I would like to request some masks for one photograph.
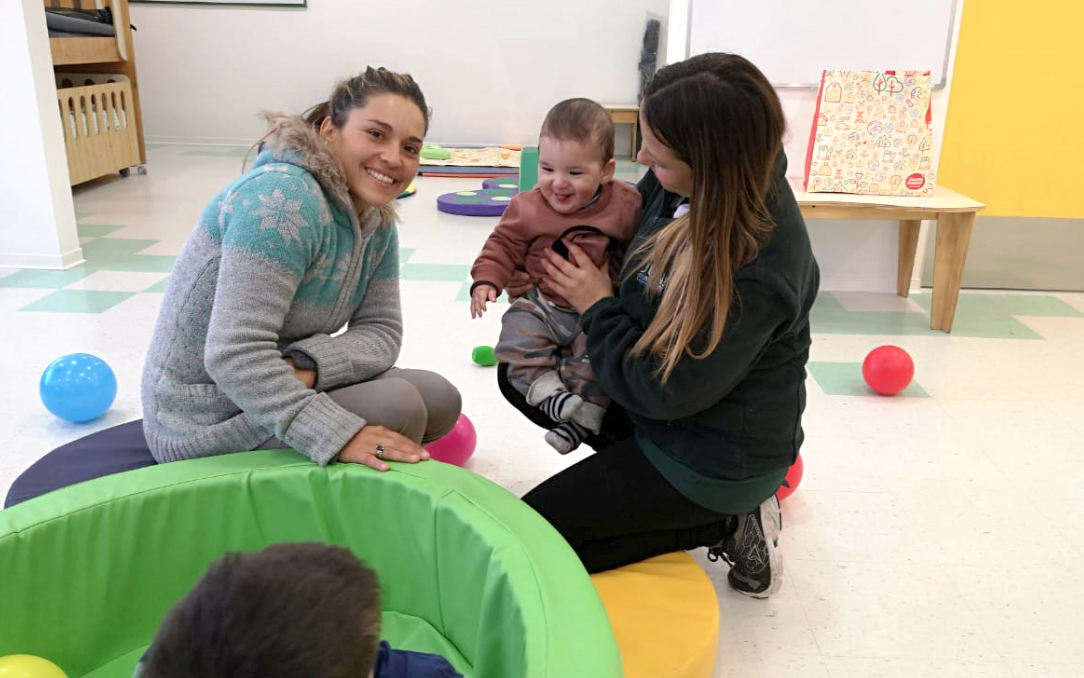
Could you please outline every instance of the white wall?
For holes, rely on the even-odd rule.
[[[32,268],[65,268],[83,260],[78,241],[61,124],[53,79],[50,50],[41,0],[18,0],[5,6],[5,15],[0,23],[0,61],[4,66],[4,104],[0,109],[0,122],[5,148],[5,160],[0,165],[0,184],[4,193],[0,203],[0,266]]]
[[[325,97],[335,81],[371,64],[410,72],[419,80],[435,113],[429,139],[445,143],[532,143],[546,110],[559,99],[581,95],[605,102],[635,102],[637,86],[636,66],[647,12],[668,15],[670,55],[682,51],[673,31],[688,27],[687,0],[504,0],[416,0],[410,3],[360,3],[355,0],[312,0],[306,10],[137,4],[131,6],[146,130],[149,140],[248,144],[264,131],[257,112],[264,108],[298,112]],[[894,291],[898,233],[893,223],[817,221],[810,227],[826,290]],[[780,91],[790,131],[786,146],[793,177],[801,175],[816,96],[815,90],[785,89]],[[944,127],[951,82],[950,63],[948,87],[933,94],[935,140]],[[915,271],[920,271],[929,226],[924,227]],[[964,0],[957,0],[957,33]]]
[[[311,0],[305,10],[132,4],[131,11],[146,134],[150,140],[243,143],[257,139],[264,129],[256,114],[263,108],[299,112],[327,96],[336,81],[371,65],[409,72],[418,80],[434,113],[429,139],[447,143],[527,143],[533,141],[547,109],[562,98],[585,95],[603,102],[635,103],[637,90],[637,61],[648,11],[666,15],[668,0],[547,0],[540,2],[477,0],[413,0],[409,2],[360,2],[356,0]]]
[[[894,292],[896,288],[896,265],[898,253],[898,231],[895,223],[883,221],[858,221],[812,220],[808,223],[813,246],[822,272],[822,289],[838,291],[861,291]],[[803,175],[809,137],[818,93],[815,88],[780,88],[779,93],[787,119],[788,132],[785,144],[789,167],[788,176],[799,177]],[[940,135],[945,127],[961,17],[965,0],[956,0],[956,10],[945,89],[934,89],[932,100],[932,119],[936,148],[940,150]],[[668,56],[679,57],[686,53],[690,0],[670,0]],[[918,289],[926,251],[926,242],[932,231],[931,222],[925,222],[921,234],[911,288]]]

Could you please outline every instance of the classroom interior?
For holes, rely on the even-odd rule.
[[[896,218],[810,218],[807,222],[823,280],[813,313],[801,484],[782,504],[784,584],[768,601],[745,598],[728,588],[725,564],[689,553],[709,579],[719,621],[709,675],[833,678],[931,676],[1015,678],[1084,676],[1084,605],[1084,266],[1084,202],[1080,196],[1084,94],[1072,84],[1084,55],[1084,8],[1075,0],[1017,3],[1010,0],[836,0],[796,9],[783,0],[631,0],[370,4],[336,0],[186,4],[161,0],[109,0],[124,34],[109,56],[79,56],[77,46],[51,47],[40,0],[17,0],[0,24],[0,60],[9,66],[1,128],[11,152],[0,173],[0,351],[6,358],[0,405],[7,428],[0,450],[0,496],[33,461],[60,445],[141,417],[139,384],[147,349],[173,263],[209,199],[241,173],[263,131],[262,110],[298,113],[322,99],[335,82],[373,64],[413,74],[433,109],[428,141],[448,148],[535,144],[544,113],[560,99],[581,95],[618,108],[637,105],[645,28],[658,22],[657,68],[702,51],[740,51],[759,65],[777,86],[787,117],[788,177],[801,184],[823,68],[931,70],[935,184],[982,204],[969,234],[950,330],[931,327],[939,262],[936,216],[914,229],[913,257],[901,268],[902,229]],[[469,318],[470,265],[499,218],[440,213],[437,196],[480,188],[481,178],[418,176],[414,194],[397,201],[405,338],[399,365],[439,371],[459,388],[478,443],[465,469],[517,496],[591,453],[586,447],[562,457],[499,395],[494,369],[471,362],[472,347],[496,343],[504,302],[478,321]],[[116,373],[117,398],[101,418],[75,425],[43,408],[38,382],[50,361],[78,351],[100,356]],[[63,78],[92,81],[127,129],[124,141],[77,148],[66,127]],[[896,396],[877,395],[861,379],[864,356],[882,344],[903,347],[915,361],[914,381]],[[617,179],[635,182],[646,170],[632,159],[636,135],[621,123],[616,130]]]

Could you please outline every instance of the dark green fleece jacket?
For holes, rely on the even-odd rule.
[[[810,339],[809,313],[819,287],[819,272],[803,219],[785,176],[786,160],[780,153],[768,207],[775,226],[758,258],[736,271],[731,309],[722,339],[712,353],[701,360],[683,356],[665,385],[656,377],[657,358],[631,356],[631,350],[658,310],[658,295],[644,292],[649,277],[641,258],[627,257],[618,296],[602,300],[583,313],[582,322],[587,334],[589,359],[605,392],[628,411],[634,423],[637,442],[658,470],[692,501],[725,514],[748,513],[775,491],[796,457],[804,437],[800,420],[806,403],[805,381]],[[641,241],[669,223],[680,197],[665,191],[651,172],[638,185],[643,199],[643,215],[630,251],[635,251]]]

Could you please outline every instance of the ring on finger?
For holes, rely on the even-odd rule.
[[[381,444],[377,444],[376,447],[375,456],[379,459],[383,460],[383,454],[385,450],[384,446]]]

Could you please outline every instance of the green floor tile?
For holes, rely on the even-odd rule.
[[[928,312],[849,311],[830,293],[821,291],[811,312],[811,328],[814,333],[833,334],[906,336],[944,336],[945,332],[929,329],[930,318]],[[975,300],[980,297],[994,297],[994,295],[961,294],[959,300],[953,326],[952,335],[965,337],[1043,340],[1042,336],[1012,316],[1007,304],[987,303]],[[929,307],[929,294],[917,294],[911,296],[920,306]],[[1039,310],[1040,305],[1033,305],[1030,310]],[[1048,315],[1044,313],[1032,313],[1032,315]],[[1014,311],[1022,316],[1026,313]]]
[[[466,265],[436,264],[407,264],[400,267],[400,278],[405,280],[430,281],[460,282],[469,276],[470,266]]]
[[[171,278],[167,277],[149,287],[142,291],[148,293],[164,293],[166,290],[170,279]]]
[[[807,370],[820,387],[827,395],[838,396],[877,396],[882,398],[868,386],[863,379],[861,362],[854,363],[846,362],[808,362]],[[919,383],[913,380],[905,390],[897,394],[898,397],[917,397],[928,398],[929,394],[925,391]]]
[[[1008,315],[1050,317],[1084,317],[1083,313],[1055,296],[1030,294],[974,294],[962,293],[958,300],[956,318],[958,319],[963,315],[983,316],[996,315]],[[914,301],[928,311],[932,303],[932,294],[923,292],[911,296]]]
[[[61,270],[48,270],[26,269],[15,272],[0,279],[0,288],[53,289],[60,289],[68,285],[81,280],[95,270],[84,265],[80,265],[69,269]]]
[[[101,313],[132,297],[136,293],[128,292],[100,291],[68,290],[59,290],[21,308],[20,311],[39,312],[84,313]]]
[[[84,257],[89,264],[99,266],[130,259],[138,252],[158,243],[158,240],[148,239],[114,238],[100,238],[84,245],[83,250]]]
[[[77,222],[78,222],[92,215],[92,212],[83,212],[76,210],[74,214]]]
[[[146,143],[145,148],[148,152],[159,149],[168,147],[170,144],[162,144]]]
[[[96,266],[101,270],[133,272],[157,272],[168,273],[172,271],[176,260],[175,256],[155,255],[135,255],[128,259],[115,261]]]
[[[121,229],[125,228],[125,225],[93,224],[78,224],[77,228],[78,234],[82,237],[100,238]]]
[[[416,248],[405,248],[401,247],[399,250],[399,261],[400,265],[402,265],[409,260],[416,250]]]

